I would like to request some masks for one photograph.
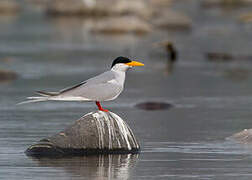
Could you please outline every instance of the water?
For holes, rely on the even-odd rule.
[[[0,18],[0,57],[10,57],[10,61],[0,61],[0,67],[15,71],[19,74],[19,78],[14,81],[0,83],[0,179],[61,179],[152,179],[225,179],[229,180],[244,179],[251,179],[252,157],[251,147],[228,141],[225,138],[245,128],[251,128],[252,82],[252,62],[246,61],[239,61],[218,64],[207,62],[204,53],[209,51],[228,52],[240,54],[251,54],[251,27],[238,22],[236,16],[249,8],[231,9],[213,9],[205,10],[200,8],[198,1],[188,1],[177,4],[174,8],[188,13],[193,19],[192,31],[178,31],[156,32],[150,35],[139,37],[133,35],[117,36],[90,35],[87,30],[89,23],[78,19],[49,19],[38,13],[26,11],[19,17],[5,18]],[[62,130],[84,114],[96,109],[94,103],[58,102],[49,102],[16,106],[15,104],[24,100],[25,96],[31,96],[35,90],[55,91],[74,84],[107,70],[110,66],[112,59],[120,55],[129,56],[146,64],[144,68],[135,68],[128,73],[124,93],[115,101],[103,103],[105,107],[111,110],[127,121],[141,144],[142,151],[140,155],[119,155],[80,157],[56,159],[34,159],[26,156],[24,152],[28,146],[43,138]],[[179,59],[170,75],[167,71],[165,53],[160,49],[153,48],[152,43],[164,39],[170,40],[174,42],[179,52]],[[165,111],[147,111],[136,109],[133,105],[145,101],[161,101],[175,105],[175,107]]]

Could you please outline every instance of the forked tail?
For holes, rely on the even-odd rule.
[[[29,97],[26,99],[32,99],[30,100],[24,101],[17,104],[18,105],[27,104],[28,103],[39,102],[46,101],[49,99],[46,97]]]
[[[51,100],[49,99],[53,96],[55,96],[59,94],[55,92],[49,92],[37,91],[38,94],[42,96],[36,97],[27,97],[28,100],[29,98],[29,100],[18,103],[17,105],[27,104],[28,103],[39,102]]]

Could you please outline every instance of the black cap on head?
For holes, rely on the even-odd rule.
[[[113,62],[111,68],[116,64],[121,63],[127,63],[131,62],[131,60],[125,57],[119,56],[121,57],[117,57]]]

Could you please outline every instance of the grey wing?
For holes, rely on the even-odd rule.
[[[112,72],[110,70],[99,75],[82,82],[76,85],[63,89],[59,91],[59,95],[72,96],[74,96],[81,95],[79,94],[85,90],[90,89],[90,87],[96,86],[100,84],[103,84],[115,78],[115,74]]]
[[[59,91],[59,94],[61,94],[69,91],[77,88],[85,84],[87,82],[85,81],[83,82],[82,82],[76,85],[69,87],[63,89]]]
[[[97,84],[101,83],[105,83],[111,80],[115,79],[115,73],[111,71],[107,71],[99,75],[89,79],[84,82],[91,83],[97,83]]]
[[[121,92],[123,89],[124,88],[120,86],[115,84],[111,85],[111,83],[101,83],[97,84],[92,84],[85,86],[84,86],[81,88],[76,89],[70,92],[67,96],[81,97],[84,99],[96,101],[106,101],[115,99]]]

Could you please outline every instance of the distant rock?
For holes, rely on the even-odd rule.
[[[209,61],[230,61],[234,59],[233,55],[226,53],[213,52],[209,52],[205,54],[207,55],[206,56]]]
[[[154,16],[152,21],[155,26],[165,29],[187,29],[191,28],[192,23],[192,19],[190,18],[186,15],[182,13],[174,11],[169,9],[169,10],[157,12],[155,13],[156,15]]]
[[[149,0],[150,5],[155,8],[159,8],[162,7],[160,8],[166,7],[170,7],[172,3],[174,0]]]
[[[48,14],[53,15],[61,15],[82,16],[109,16],[130,15],[134,15],[142,17],[146,17],[151,16],[152,11],[146,2],[147,1],[141,0],[51,0],[49,4],[48,5],[48,11],[47,9]]]
[[[20,10],[21,9],[19,4],[14,0],[1,0],[0,3],[0,15],[13,14],[15,14],[19,12]]]
[[[252,144],[252,129],[245,129],[242,131],[234,134],[230,137],[227,138],[233,140],[234,140],[241,143],[248,144]]]
[[[48,5],[51,1],[52,0],[24,0],[31,8],[32,6],[33,11],[34,9],[37,10],[42,10],[43,12],[47,9]]]
[[[95,23],[91,29],[91,32],[95,33],[110,34],[119,34],[132,33],[140,35],[148,33],[152,30],[151,25],[145,21],[139,18],[130,16],[122,16],[124,17],[119,17],[107,18],[97,22],[96,25]]]
[[[239,16],[239,20],[244,23],[252,23],[252,12],[246,12],[248,13],[243,13]]]
[[[209,61],[222,62],[228,62],[236,60],[239,61],[245,60],[249,60],[251,61],[252,59],[252,55],[248,55],[238,54],[233,54],[225,52],[208,52],[207,54],[206,52],[206,56]]]
[[[239,6],[243,6],[252,5],[252,0],[205,0],[201,1],[201,6],[207,8],[216,7],[220,7],[233,6],[231,7]]]
[[[14,72],[6,70],[1,70],[0,68],[0,82],[13,80],[17,78],[17,74]]]
[[[41,5],[45,5],[51,1],[52,0],[25,0],[25,2],[35,4]]]
[[[35,144],[31,146],[26,150],[26,154],[30,156],[58,156],[78,155],[101,154],[108,154],[115,153],[119,154],[132,153],[137,153],[140,149],[139,145],[134,135],[128,125],[117,115],[111,112],[96,111],[87,114],[78,120],[72,125],[68,127],[64,130],[51,137],[42,140]]]

